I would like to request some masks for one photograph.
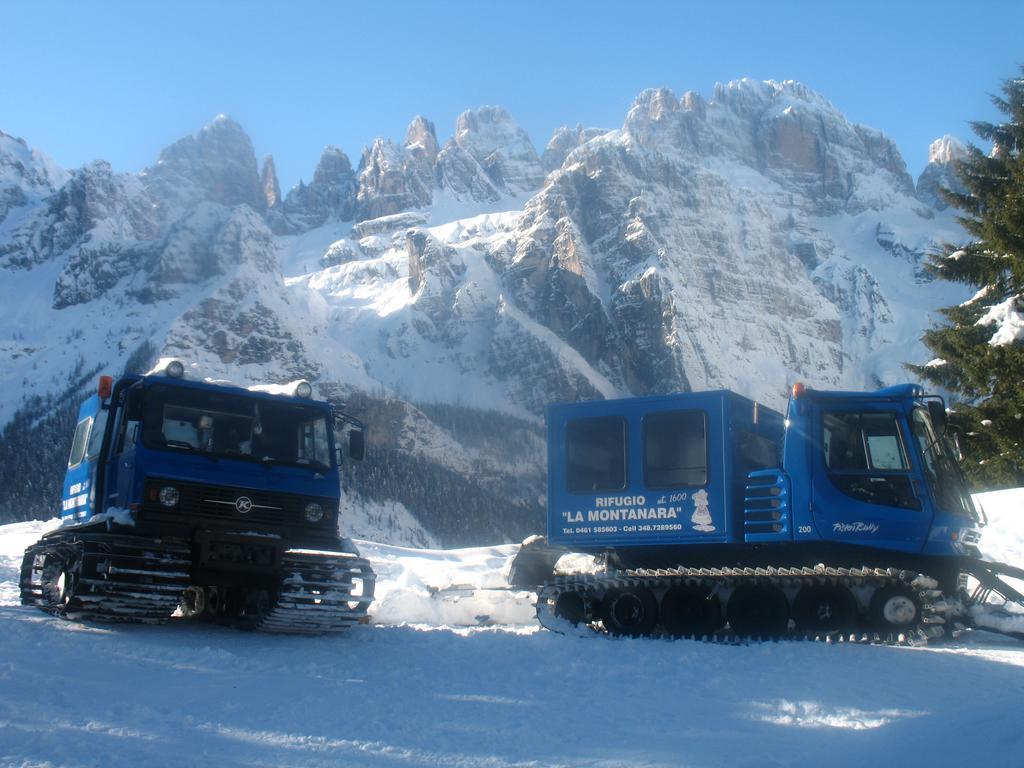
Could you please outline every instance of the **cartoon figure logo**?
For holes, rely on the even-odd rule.
[[[708,495],[706,491],[702,489],[693,494],[693,498],[695,506],[691,520],[694,530],[704,532],[712,532],[716,530],[712,520],[708,505]]]

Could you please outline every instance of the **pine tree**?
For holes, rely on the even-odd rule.
[[[967,459],[964,468],[978,487],[1024,486],[1024,154],[1024,66],[1020,78],[1005,80],[999,96],[993,96],[993,103],[1007,118],[1006,123],[973,122],[972,130],[993,147],[988,155],[973,145],[954,169],[966,188],[965,194],[943,191],[947,201],[964,213],[958,219],[973,239],[966,246],[947,245],[930,259],[929,269],[940,278],[968,285],[978,290],[968,302],[941,310],[947,323],[927,331],[922,339],[937,359],[923,366],[909,366],[917,375],[954,393],[959,401],[954,404],[952,422],[959,430]]]

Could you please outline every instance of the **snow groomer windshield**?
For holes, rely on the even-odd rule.
[[[265,462],[330,468],[331,460],[326,414],[322,410],[300,403],[284,403],[226,393],[189,389],[157,384],[147,388],[143,394],[142,421],[143,444],[148,448],[173,451],[193,451],[211,455]]]

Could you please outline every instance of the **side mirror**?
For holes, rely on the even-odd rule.
[[[938,436],[941,437],[945,434],[948,421],[945,406],[942,400],[928,400],[927,405],[932,424]]]
[[[349,457],[355,461],[362,461],[365,456],[365,438],[363,430],[356,430],[354,429],[349,432]]]

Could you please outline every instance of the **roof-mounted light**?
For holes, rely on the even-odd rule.
[[[173,360],[165,367],[165,374],[172,378],[182,378],[184,374],[184,366],[179,360]]]
[[[113,385],[113,377],[108,375],[101,375],[99,379],[97,390],[98,395],[101,400],[105,400],[111,396]]]
[[[311,385],[308,381],[302,380],[297,383],[295,387],[295,396],[306,399],[312,397],[312,389]]]
[[[792,398],[797,399],[803,397],[805,393],[806,389],[804,384],[800,382],[795,382],[792,387]]]

